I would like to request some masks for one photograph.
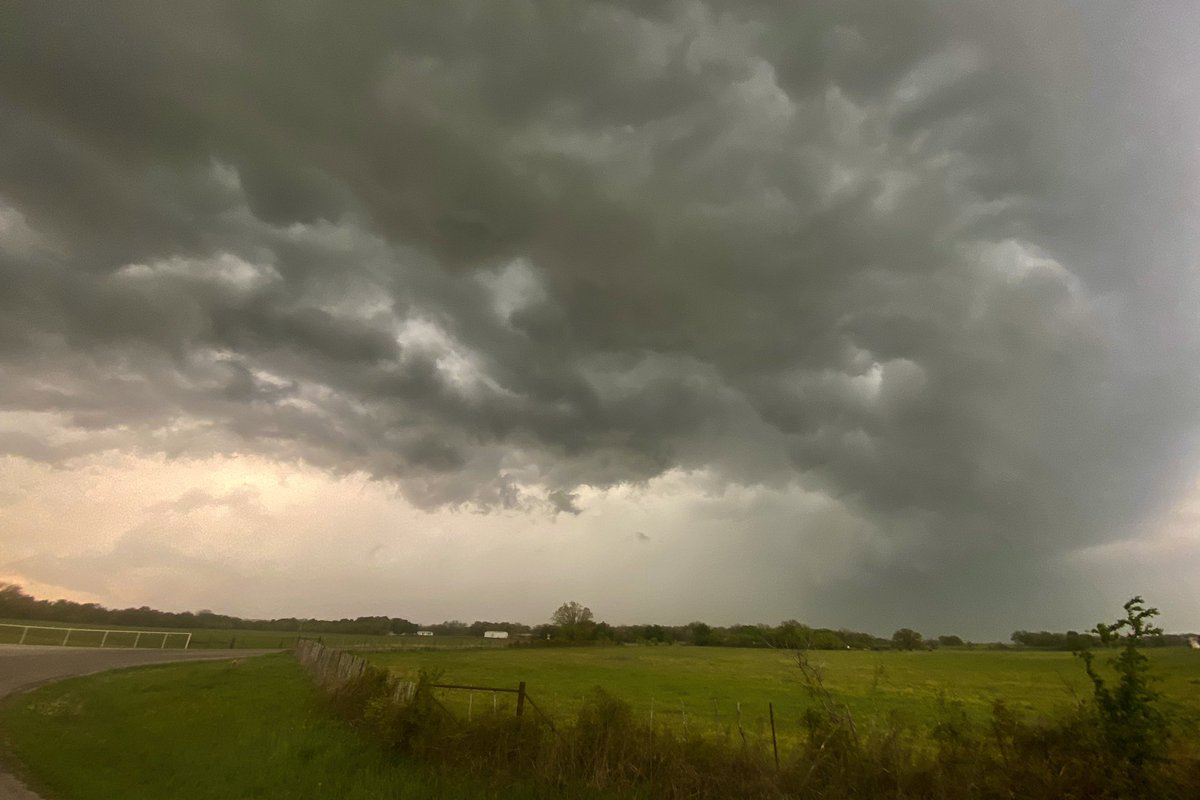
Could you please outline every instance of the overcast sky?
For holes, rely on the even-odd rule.
[[[42,596],[239,614],[545,620],[563,600],[580,600],[609,622],[780,622],[1003,639],[1015,628],[1083,628],[1112,616],[1134,592],[1161,608],[1167,628],[1200,630],[1200,295],[1196,285],[1200,235],[1200,10],[1193,2],[479,2],[423,3],[6,3],[0,11],[0,576]]]

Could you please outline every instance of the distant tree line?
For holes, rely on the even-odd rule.
[[[731,647],[828,650],[932,649],[940,646],[960,646],[964,644],[960,637],[951,635],[928,639],[909,629],[901,629],[889,639],[846,629],[815,628],[793,619],[775,625],[759,624],[738,624],[724,627],[714,626],[698,621],[676,626],[666,626],[657,624],[615,625],[595,621],[591,610],[575,602],[563,604],[552,616],[550,624],[537,626],[532,629],[533,638],[538,642],[547,640],[551,643],[678,644]]]
[[[655,624],[611,626],[603,622],[579,625],[566,630],[554,625],[540,626],[533,631],[548,633],[551,637],[571,641],[607,641],[620,644],[685,644],[701,646],[822,650],[838,650],[933,649],[939,646],[960,646],[965,643],[959,636],[943,636],[927,639],[909,629],[903,629],[889,639],[854,630],[813,627],[794,620],[787,620],[776,625],[760,624],[739,624],[728,626],[714,626],[699,621],[680,626],[667,626]]]
[[[421,626],[412,624],[411,629],[395,630],[394,633],[412,633],[419,629],[429,631],[438,636],[463,636],[482,637],[485,631],[505,631],[512,635],[518,635],[528,633],[532,630],[531,626],[522,623],[512,622],[475,621],[469,624],[458,620],[451,620],[440,623]]]
[[[909,628],[900,628],[889,639],[851,630],[812,627],[793,619],[776,624],[739,624],[721,627],[698,621],[676,626],[653,624],[615,625],[595,620],[592,610],[574,601],[561,605],[546,624],[532,626],[517,622],[452,620],[423,626],[404,618],[381,616],[335,619],[303,619],[299,618],[247,619],[206,610],[177,612],[161,611],[147,607],[110,609],[94,603],[35,599],[16,585],[0,582],[0,618],[53,621],[61,623],[166,628],[268,630],[304,634],[340,633],[364,635],[409,634],[426,629],[440,636],[481,637],[486,630],[507,631],[511,636],[543,644],[682,644],[705,646],[827,650],[933,649],[938,647],[973,646],[954,634],[928,638]],[[1091,633],[1015,631],[1010,638],[1015,646],[1051,650],[1077,651],[1100,644],[1097,636]],[[1187,646],[1188,635],[1160,634],[1143,638],[1146,646]]]
[[[338,633],[368,635],[411,634],[424,629],[440,636],[482,637],[484,631],[498,630],[537,642],[558,644],[686,644],[701,646],[750,647],[790,649],[886,649],[936,646],[938,640],[923,640],[919,634],[896,641],[844,629],[814,628],[792,619],[776,625],[750,625],[712,626],[700,621],[674,626],[654,624],[615,625],[595,620],[591,609],[576,602],[564,603],[552,616],[549,623],[532,626],[517,622],[451,620],[423,626],[402,617],[370,616],[332,620],[303,618],[247,619],[206,610],[177,612],[161,611],[146,606],[113,610],[94,603],[82,603],[61,599],[52,601],[33,598],[17,585],[0,583],[0,618],[53,621],[60,623],[170,628],[271,630],[305,634]],[[959,637],[940,637],[943,644],[961,644]]]
[[[404,619],[376,616],[329,620],[290,618],[266,619],[247,619],[213,612],[208,610],[176,612],[161,611],[144,606],[136,608],[110,609],[94,603],[82,603],[61,599],[52,601],[36,599],[14,584],[0,583],[0,618],[57,622],[61,623],[166,628],[213,629],[244,629],[282,631],[297,633],[317,633],[378,634],[415,632],[419,626]]]
[[[1082,651],[1101,644],[1100,637],[1090,632],[1081,633],[1073,630],[1064,633],[1060,632],[1017,630],[1011,636],[1011,642],[1022,647],[1050,650],[1073,651]],[[1158,633],[1144,636],[1140,640],[1141,645],[1149,647],[1188,646],[1189,634]]]

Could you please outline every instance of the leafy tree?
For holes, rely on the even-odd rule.
[[[963,640],[958,635],[939,635],[937,639],[938,644],[942,646],[959,646],[963,645]]]
[[[459,620],[449,620],[428,627],[435,635],[442,636],[464,636],[469,634],[469,627],[466,623]]]
[[[757,625],[732,625],[727,628],[724,644],[728,646],[749,647],[763,647],[768,639],[765,629]]]
[[[892,639],[893,645],[896,649],[905,650],[914,650],[923,647],[923,638],[921,634],[909,628],[902,628],[893,633]]]
[[[697,621],[691,623],[687,626],[691,634],[692,643],[699,646],[705,646],[710,643],[712,635],[712,628],[704,622]]]
[[[581,641],[592,640],[596,638],[596,624],[593,620],[592,610],[574,601],[561,605],[554,613],[551,618],[556,630],[556,636],[562,639],[574,641]]]
[[[1108,745],[1113,753],[1124,756],[1136,772],[1160,752],[1166,740],[1168,731],[1165,719],[1156,704],[1159,694],[1152,687],[1149,660],[1137,647],[1146,637],[1161,636],[1162,630],[1152,625],[1149,621],[1159,613],[1156,608],[1145,608],[1143,597],[1135,596],[1124,604],[1125,617],[1110,624],[1098,623],[1093,630],[1104,646],[1125,643],[1120,653],[1108,662],[1118,676],[1114,687],[1096,670],[1093,651],[1086,649],[1077,652],[1093,685],[1094,699]]]
[[[593,614],[591,610],[575,601],[570,601],[560,606],[551,617],[553,624],[561,627],[576,626],[593,620]]]

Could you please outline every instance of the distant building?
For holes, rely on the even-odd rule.
[[[1189,644],[1192,649],[1200,650],[1200,638],[1192,635],[1189,639]]]
[[[505,639],[509,638],[509,631],[485,631],[483,635],[485,639]]]
[[[417,634],[419,636],[432,636],[434,635],[432,631],[418,631]]]

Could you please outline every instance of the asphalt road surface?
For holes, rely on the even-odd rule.
[[[0,645],[0,698],[58,679],[94,673],[118,668],[169,662],[242,658],[274,652],[270,650],[164,650],[70,647],[53,647],[10,645]],[[14,777],[0,764],[0,800],[43,800]]]

